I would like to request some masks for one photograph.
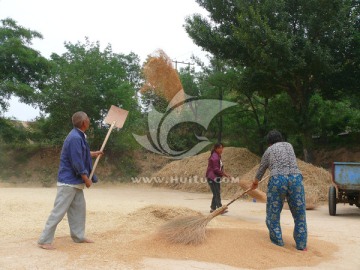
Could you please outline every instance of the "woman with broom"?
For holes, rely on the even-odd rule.
[[[210,208],[211,208],[210,213],[214,212],[218,208],[222,207],[220,191],[220,181],[223,176],[230,177],[229,175],[224,172],[223,166],[222,162],[221,157],[224,147],[222,143],[216,143],[213,147],[211,154],[208,160],[208,165],[207,169],[206,174],[207,181],[213,194],[213,196]],[[223,213],[229,212],[226,209]]]
[[[306,251],[307,239],[307,233],[306,212],[304,187],[302,181],[303,177],[297,165],[296,158],[292,145],[283,141],[281,133],[276,130],[271,130],[267,136],[267,141],[270,146],[268,148],[262,156],[261,162],[251,189],[256,189],[267,168],[270,170],[270,179],[268,184],[266,214],[266,224],[269,230],[271,242],[280,246],[284,246],[280,224],[280,216],[285,198],[286,198],[294,220],[295,226],[293,235],[295,240],[297,249]]]

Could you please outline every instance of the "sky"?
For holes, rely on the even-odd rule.
[[[65,53],[64,42],[84,42],[87,36],[92,42],[99,41],[102,48],[111,43],[113,52],[126,54],[133,52],[138,55],[143,63],[147,56],[158,49],[162,49],[171,59],[184,62],[189,62],[192,55],[205,59],[206,53],[193,43],[183,27],[187,16],[197,13],[206,16],[206,11],[193,0],[86,0],[0,0],[0,19],[11,18],[23,27],[38,31],[43,35],[43,39],[33,41],[32,47],[41,52],[43,56],[49,58],[52,52],[59,54]],[[36,109],[18,102],[16,98],[11,98],[9,111],[5,113],[5,117],[14,117],[19,120],[26,121],[34,119],[40,112]]]

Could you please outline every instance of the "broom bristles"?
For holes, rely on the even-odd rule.
[[[213,212],[211,214],[212,218],[213,218],[221,214],[226,210],[228,209],[228,206],[226,205],[223,206],[217,209]]]
[[[206,237],[206,227],[209,222],[215,217],[219,215],[224,212],[227,208],[227,206],[222,206],[224,207],[219,208],[209,215],[207,216],[201,215],[195,216],[191,216],[176,218],[165,224],[159,229],[158,234],[159,237],[162,238],[171,243],[178,244],[184,244],[186,245],[191,244],[195,245],[200,244],[205,241]]]

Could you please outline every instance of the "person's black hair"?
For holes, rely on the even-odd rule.
[[[278,142],[282,142],[283,140],[282,134],[279,131],[275,130],[271,130],[267,135],[267,143],[271,145],[276,143]]]
[[[224,146],[222,143],[218,142],[219,143],[215,143],[211,151],[211,153],[210,158],[211,156],[214,152],[215,150],[221,147],[225,147]]]

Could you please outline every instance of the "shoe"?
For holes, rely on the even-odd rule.
[[[210,212],[211,213],[215,211],[214,209],[211,209]]]

